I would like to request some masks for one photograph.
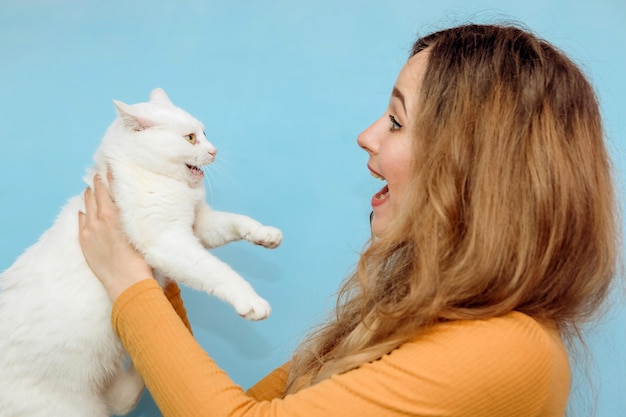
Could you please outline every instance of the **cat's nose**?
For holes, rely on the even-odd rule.
[[[217,149],[213,148],[212,148],[208,150],[209,157],[211,162],[215,159],[217,153]]]

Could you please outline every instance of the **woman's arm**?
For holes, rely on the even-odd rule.
[[[275,369],[247,390],[245,394],[259,401],[268,400],[272,400],[277,398],[281,398],[284,394],[287,382],[290,362],[288,362]]]
[[[181,294],[181,291],[177,283],[171,280],[165,287],[163,291],[166,297],[174,310],[190,332],[193,334],[192,330],[183,301]]]
[[[432,416],[535,416],[552,393],[554,350],[537,324],[527,317],[521,321],[518,316],[482,321],[453,322],[438,326],[380,359],[343,374],[334,376],[295,394],[263,401],[247,394],[220,369],[195,340],[166,297],[163,290],[151,276],[151,269],[126,240],[120,224],[116,208],[100,181],[96,177],[93,194],[89,189],[85,194],[86,214],[79,214],[80,229],[79,237],[87,262],[106,288],[114,303],[112,315],[113,325],[164,416],[277,417],[312,417],[322,416],[361,417]],[[567,377],[557,387],[558,395],[567,395]]]
[[[247,395],[206,353],[186,330],[154,281],[144,280],[125,291],[115,303],[112,318],[113,325],[156,402],[165,417],[201,417],[209,416],[232,417],[297,417],[339,416],[343,417],[458,416],[536,416],[548,399],[554,396],[553,377],[561,373],[553,364],[553,347],[544,331],[529,318],[518,313],[505,317],[482,321],[453,322],[440,325],[378,360],[324,381],[283,399],[277,393],[285,385],[280,375],[270,389],[275,394],[264,396]],[[555,393],[566,398],[568,386],[565,379]]]

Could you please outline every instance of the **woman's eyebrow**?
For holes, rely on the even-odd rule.
[[[402,107],[405,113],[406,113],[405,101],[404,96],[398,88],[394,86],[394,87],[391,94],[392,97],[395,97],[399,99],[402,105]]]

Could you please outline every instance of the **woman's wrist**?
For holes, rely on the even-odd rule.
[[[113,267],[100,274],[99,278],[103,284],[111,300],[114,302],[122,293],[135,284],[146,279],[153,279],[152,269],[145,262],[135,251],[129,252],[135,256],[122,257],[122,263],[118,258],[117,268]]]
[[[152,274],[144,274],[142,275],[135,275],[127,277],[119,278],[113,280],[108,284],[105,287],[110,298],[114,303],[119,296],[129,288],[141,281],[148,279],[153,279]]]

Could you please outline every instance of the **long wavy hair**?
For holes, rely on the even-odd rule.
[[[430,34],[417,40],[410,54],[428,54],[427,65],[416,101],[414,159],[406,205],[383,234],[368,241],[354,271],[340,288],[335,316],[305,339],[292,358],[286,393],[290,393],[378,358],[437,323],[452,320],[485,319],[517,310],[537,319],[553,321],[565,337],[578,336],[581,324],[594,317],[606,298],[617,269],[618,235],[615,199],[598,103],[593,88],[579,68],[554,46],[515,26],[465,25]]]

